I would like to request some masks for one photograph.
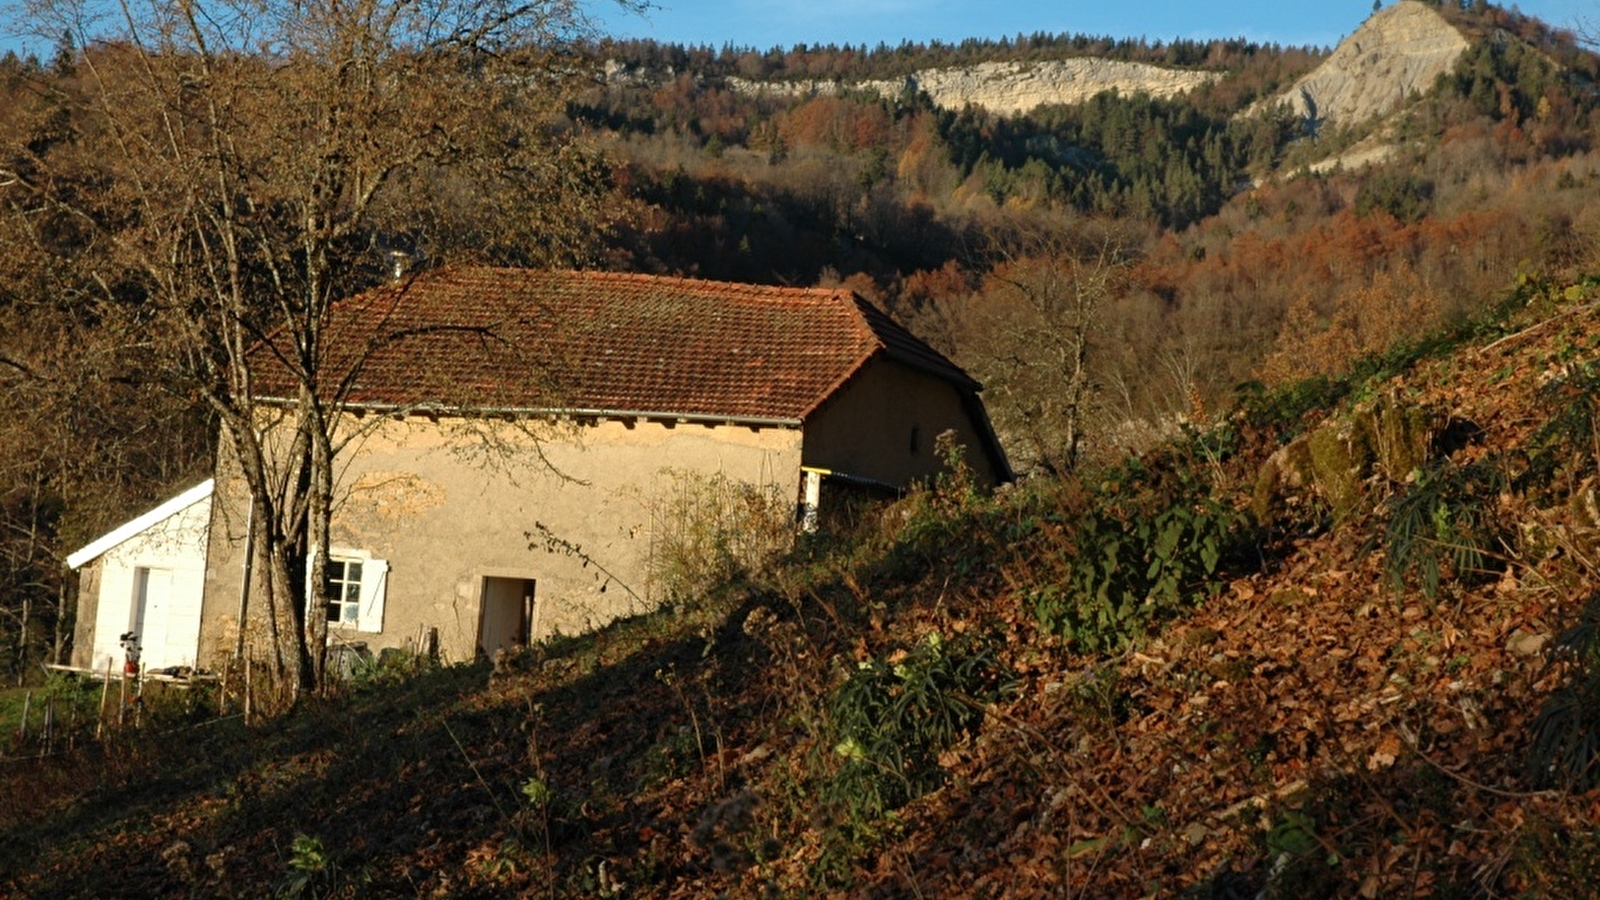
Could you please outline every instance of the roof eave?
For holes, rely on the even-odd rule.
[[[166,519],[211,496],[215,483],[215,479],[207,479],[199,484],[185,491],[103,535],[68,556],[66,560],[68,567],[75,570],[90,562],[153,525]]]
[[[434,416],[511,418],[605,418],[694,423],[712,425],[722,424],[748,427],[797,428],[803,424],[803,419],[778,416],[753,416],[749,414],[660,410],[638,410],[592,407],[562,407],[464,406],[440,404],[407,404],[347,401],[341,405],[344,410],[371,413]],[[258,397],[256,402],[274,406],[291,406],[299,401],[285,398]]]

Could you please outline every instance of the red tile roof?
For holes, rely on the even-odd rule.
[[[329,329],[331,356],[323,371],[354,373],[345,401],[355,406],[591,411],[803,421],[872,357],[881,354],[974,391],[979,386],[952,363],[848,289],[798,289],[604,272],[552,272],[490,268],[451,268],[425,274],[405,284],[381,287],[339,305]],[[259,394],[293,396],[281,374],[258,379]]]

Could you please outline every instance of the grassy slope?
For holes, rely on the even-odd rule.
[[[756,587],[731,587],[693,613],[645,618],[546,648],[525,672],[493,681],[485,667],[460,667],[374,685],[248,730],[237,720],[158,722],[101,750],[0,767],[0,895],[20,897],[397,896],[893,896],[1251,896],[1270,884],[1284,896],[1572,896],[1592,889],[1600,822],[1598,795],[1533,789],[1523,774],[1535,714],[1555,684],[1536,645],[1569,625],[1598,586],[1594,534],[1548,497],[1508,491],[1496,501],[1514,536],[1492,578],[1447,582],[1436,599],[1388,583],[1382,549],[1382,499],[1407,489],[1373,476],[1357,509],[1339,525],[1318,525],[1320,502],[1302,490],[1283,529],[1258,533],[1251,561],[1235,560],[1216,596],[1120,654],[1083,654],[1037,628],[1026,600],[1037,584],[1061,577],[1086,489],[1043,485],[984,500],[949,491],[911,499],[849,544],[818,546]],[[938,788],[886,815],[868,815],[837,789],[845,767],[832,742],[833,690],[864,663],[912,664],[932,633],[982,646],[1014,674],[1015,688],[986,710],[981,729],[937,754]],[[1355,399],[1389,395],[1449,417],[1462,439],[1438,450],[1459,464],[1524,447],[1542,419],[1538,387],[1600,354],[1600,314],[1593,306],[1537,302],[1472,344],[1351,387]],[[1278,435],[1236,424],[1230,454],[1191,457],[1220,494],[1242,508]]]

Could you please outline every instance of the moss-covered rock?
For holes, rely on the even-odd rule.
[[[1250,508],[1260,523],[1273,522],[1310,489],[1327,504],[1336,522],[1350,516],[1367,496],[1367,482],[1374,474],[1401,483],[1429,461],[1447,417],[1433,409],[1410,401],[1391,391],[1299,438],[1274,453],[1257,474]]]
[[[1311,461],[1307,438],[1303,436],[1276,451],[1263,465],[1257,474],[1250,508],[1257,521],[1263,524],[1273,522],[1281,516],[1286,506],[1300,499],[1312,481]]]
[[[1336,522],[1346,519],[1357,509],[1365,495],[1365,480],[1375,457],[1365,429],[1355,427],[1350,421],[1341,419],[1324,426],[1311,434],[1308,440],[1312,474],[1319,495],[1328,503]]]
[[[1366,442],[1371,449],[1378,474],[1397,482],[1405,481],[1431,459],[1436,439],[1447,418],[1432,408],[1404,399],[1392,391],[1357,409],[1353,417],[1363,431]]]

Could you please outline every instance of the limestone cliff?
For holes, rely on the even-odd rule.
[[[842,89],[870,90],[889,97],[909,90],[926,92],[936,106],[957,110],[969,104],[1003,114],[1025,113],[1046,104],[1076,104],[1111,89],[1127,95],[1140,92],[1165,98],[1186,92],[1217,77],[1216,73],[1163,67],[1142,63],[1089,58],[1063,60],[1032,62],[987,62],[968,67],[925,69],[903,80],[861,82],[841,85],[835,82],[760,82],[730,77],[728,86],[742,93],[774,93],[786,95],[833,94]]]
[[[1352,125],[1367,122],[1391,112],[1412,95],[1426,92],[1440,74],[1450,71],[1469,44],[1463,35],[1430,6],[1416,0],[1403,0],[1372,15],[1358,30],[1339,45],[1327,60],[1284,92],[1255,106],[1252,112],[1273,104],[1287,104],[1308,123],[1312,132],[1327,125]]]

